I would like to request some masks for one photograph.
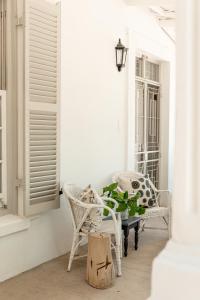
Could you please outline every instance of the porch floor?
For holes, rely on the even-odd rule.
[[[122,299],[122,297],[127,300],[146,300],[150,294],[150,281],[152,262],[154,258],[163,248],[167,241],[168,234],[166,230],[162,230],[146,229],[145,232],[140,233],[139,247],[138,251],[132,250],[133,243],[132,239],[133,235],[130,231],[129,253],[127,258],[123,258],[122,263],[122,269],[123,275],[115,280],[114,284],[111,288],[104,290],[98,290],[91,287],[85,282],[86,259],[78,260],[74,262],[70,274],[66,270],[68,258],[65,256],[60,257],[22,274],[14,278],[0,284],[0,299],[5,300],[92,300],[106,300],[104,299],[115,300]],[[163,225],[159,219],[159,225]],[[153,222],[158,222],[158,219]]]

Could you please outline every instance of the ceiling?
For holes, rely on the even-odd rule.
[[[171,39],[175,42],[175,34],[176,16],[176,12],[174,6],[170,5],[166,5],[168,6],[150,6],[149,9],[150,11],[154,16],[158,22],[160,26]]]
[[[176,38],[175,34],[176,20],[176,9],[175,11],[176,4],[176,0],[124,0],[126,4],[135,6],[139,6],[148,7],[150,11],[156,19],[159,25],[162,29],[175,44],[175,38]]]

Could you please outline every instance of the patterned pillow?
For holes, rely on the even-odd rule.
[[[139,205],[141,205],[147,208],[152,207],[156,205],[156,196],[149,182],[149,176],[147,175],[133,179],[121,178],[119,180],[119,186],[124,190],[122,191],[127,191],[130,193],[135,193],[140,192],[141,196],[141,197],[139,200]]]
[[[135,179],[131,182],[132,186],[134,192],[140,192],[141,196],[141,197],[139,200],[139,204],[143,206],[148,208],[152,207],[156,205],[155,196],[149,182],[149,177],[148,175],[144,175],[146,176],[136,179]]]
[[[81,231],[85,233],[97,231],[101,225],[102,221],[101,213],[101,209],[95,208],[93,208],[90,212],[83,224],[81,228]],[[100,197],[97,197],[97,196],[93,190],[92,189],[90,184],[89,186],[84,189],[80,195],[80,200],[85,203],[90,204],[103,204],[103,202]]]

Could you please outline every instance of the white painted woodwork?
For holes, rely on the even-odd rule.
[[[30,227],[30,221],[28,218],[24,218],[14,215],[9,214],[0,218],[0,237],[4,237],[11,234],[26,230]]]
[[[176,113],[176,134],[175,157],[175,169],[174,180],[173,203],[172,238],[168,243],[167,246],[155,260],[153,266],[152,289],[151,300],[199,299],[200,291],[199,279],[200,277],[200,235],[199,231],[200,223],[200,198],[199,194],[200,170],[200,160],[199,156],[200,148],[200,106],[199,102],[200,94],[200,2],[197,0],[178,0],[177,11],[177,90]]]
[[[6,56],[7,48],[6,42],[7,40],[7,31],[6,12],[6,7],[7,5],[6,0],[0,0],[0,90],[6,90],[6,60],[7,54]]]
[[[169,175],[171,172],[169,162],[169,142],[171,147],[173,147],[171,132],[169,137],[169,110],[172,109],[174,98],[173,93],[170,93],[170,86],[173,86],[174,78],[173,70],[174,68],[172,61],[174,60],[174,55],[173,51],[168,51],[164,45],[158,41],[156,42],[142,34],[129,30],[129,49],[128,72],[128,96],[127,119],[128,132],[127,163],[126,170],[135,170],[136,161],[135,148],[136,141],[135,140],[135,113],[136,109],[135,100],[135,89],[136,91],[135,82],[136,77],[135,74],[135,61],[137,56],[140,57],[144,54],[148,56],[151,61],[160,61],[160,66],[161,102],[160,111],[161,115],[160,128],[160,148],[162,155],[160,159],[160,189],[168,189],[168,172],[165,171],[169,168]],[[173,120],[171,124],[173,127]]]
[[[59,51],[59,6],[42,1],[35,0],[26,1],[25,25],[25,125],[25,167],[26,171],[25,176],[26,202],[25,209],[26,215],[35,214],[51,208],[58,208],[59,198]]]
[[[7,141],[6,137],[7,133],[6,128],[6,91],[4,91],[0,90],[0,205],[7,206],[7,147],[6,143]]]

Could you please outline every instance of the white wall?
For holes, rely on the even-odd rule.
[[[72,1],[62,1],[62,32],[61,36],[62,56],[61,122],[61,181],[74,182],[82,186],[92,183],[96,187],[100,187],[110,181],[111,175],[115,171],[125,169],[127,161],[127,68],[120,73],[116,70],[114,48],[120,36],[124,44],[128,43],[128,27],[141,34],[145,38],[152,43],[162,43],[170,54],[172,50],[171,41],[167,38],[150,15],[144,10],[128,6],[121,0],[90,0],[80,1],[74,0]],[[71,221],[64,200],[60,209],[49,213],[31,221],[31,226],[29,230],[5,237],[0,239],[0,281],[8,278],[48,260],[65,253],[70,248],[72,233]]]

